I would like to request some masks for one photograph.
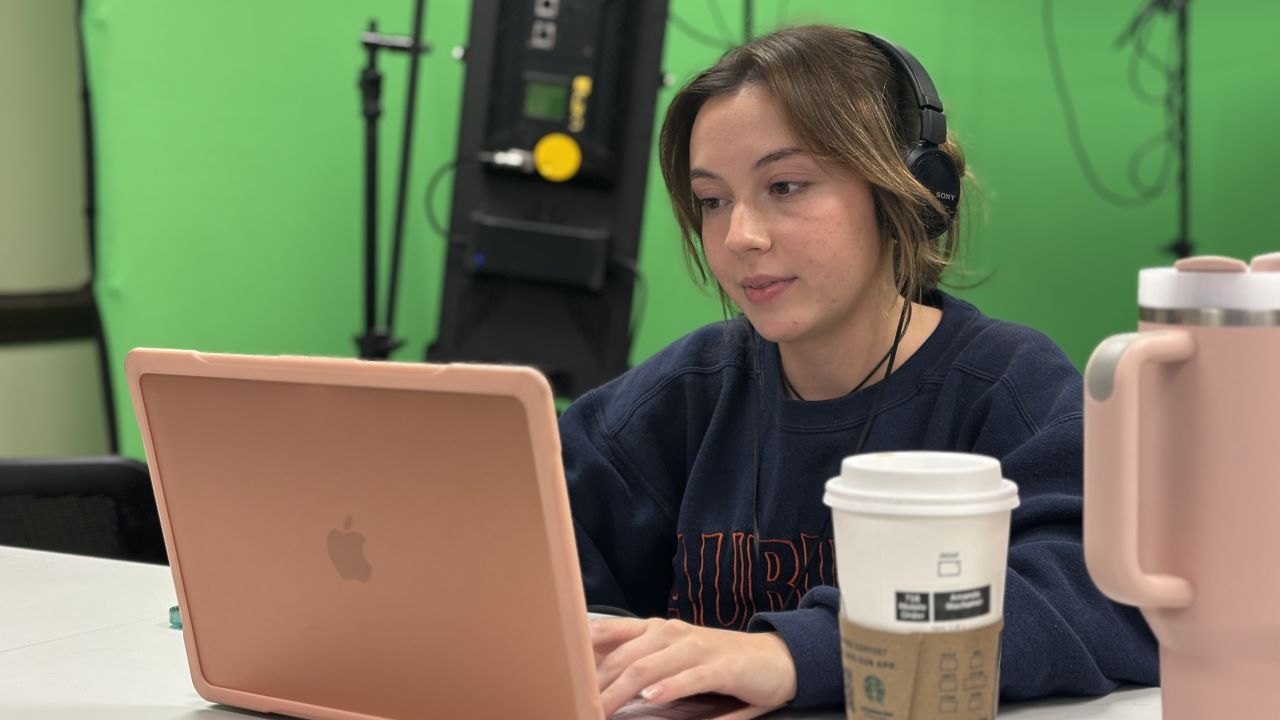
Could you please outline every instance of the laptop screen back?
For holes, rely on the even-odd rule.
[[[242,358],[212,365],[167,354],[157,360],[169,370],[148,372],[146,357],[131,358],[138,407],[186,623],[193,675],[203,696],[222,703],[322,717],[448,717],[525,715],[531,706],[548,717],[586,717],[596,701],[582,626],[581,590],[568,522],[550,392],[531,370],[381,365],[322,359]]]

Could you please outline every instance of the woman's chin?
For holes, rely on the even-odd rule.
[[[759,316],[753,317],[751,313],[746,313],[748,319],[757,333],[766,340],[775,343],[785,343],[793,341],[802,336],[804,331],[803,325],[798,320],[779,317]]]

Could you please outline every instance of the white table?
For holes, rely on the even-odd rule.
[[[164,567],[0,547],[0,717],[36,720],[243,720],[247,717],[272,717],[212,705],[197,696],[190,681],[181,633],[168,627],[168,608],[176,604],[169,569]],[[1091,700],[1052,700],[1003,708],[999,717],[1026,720],[1160,720],[1160,693],[1154,689],[1135,689]],[[782,713],[768,716],[772,720],[839,720],[843,713]]]

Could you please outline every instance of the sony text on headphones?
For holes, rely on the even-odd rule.
[[[930,238],[936,238],[946,231],[956,213],[960,195],[960,179],[958,170],[952,159],[938,147],[946,141],[946,120],[943,114],[943,106],[933,82],[921,64],[906,50],[878,36],[863,32],[864,36],[881,50],[903,73],[915,94],[915,103],[920,112],[919,125],[919,138],[915,140],[904,155],[904,161],[909,171],[927,190],[933,194],[947,211],[945,216],[926,220],[926,230]]]

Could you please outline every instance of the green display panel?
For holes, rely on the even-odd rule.
[[[525,86],[524,114],[530,118],[555,122],[562,122],[567,118],[568,87],[562,84],[528,81]]]

